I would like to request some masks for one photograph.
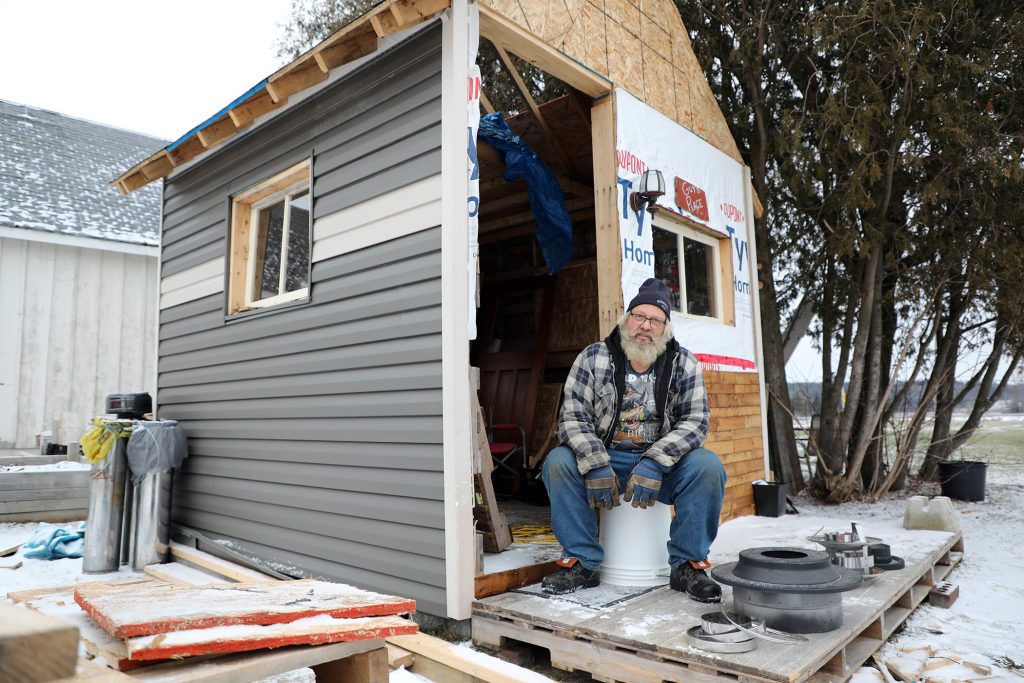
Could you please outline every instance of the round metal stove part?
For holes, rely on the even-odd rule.
[[[762,618],[768,627],[791,633],[813,633],[826,632],[840,627],[842,623],[842,592],[854,589],[863,583],[861,571],[835,566],[826,552],[801,548],[781,547],[748,548],[740,552],[738,562],[715,566],[710,572],[714,579],[733,588],[734,609],[737,614]]]

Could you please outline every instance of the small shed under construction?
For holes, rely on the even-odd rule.
[[[656,274],[672,287],[676,337],[701,360],[713,412],[708,447],[721,454],[730,477],[723,518],[753,513],[751,481],[766,476],[764,390],[759,344],[753,233],[755,202],[746,170],[670,0],[544,2],[540,0],[387,0],[249,90],[218,113],[114,181],[125,193],[163,178],[157,408],[159,417],[179,420],[189,438],[190,457],[175,482],[173,521],[214,548],[225,547],[293,575],[325,577],[415,599],[421,612],[464,620],[482,584],[474,523],[474,471],[481,468],[479,434],[495,424],[517,424],[511,439],[518,449],[494,475],[499,494],[519,495],[551,445],[558,389],[578,351],[609,332],[641,281]],[[539,230],[533,186],[506,178],[508,157],[476,132],[497,103],[504,122],[544,163],[572,230],[556,264]],[[642,172],[659,169],[669,185],[654,215],[629,203]]]

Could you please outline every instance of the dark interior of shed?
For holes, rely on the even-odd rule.
[[[572,257],[557,273],[549,273],[536,236],[536,224],[524,181],[506,182],[504,155],[483,141],[477,142],[480,173],[479,252],[480,285],[476,340],[470,345],[471,364],[480,370],[479,398],[490,442],[515,446],[510,455],[494,451],[492,480],[499,505],[512,523],[547,524],[550,517],[543,485],[537,477],[546,453],[556,445],[556,413],[560,391],[573,360],[585,346],[597,340],[599,334],[590,98],[482,39],[479,58],[483,79],[482,115],[499,110],[509,125],[556,175],[572,225]]]

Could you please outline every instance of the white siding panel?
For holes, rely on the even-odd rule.
[[[22,332],[22,352],[20,372],[18,431],[18,446],[31,446],[34,442],[34,436],[45,428],[42,418],[44,414],[50,329],[50,307],[53,291],[56,250],[53,245],[41,243],[30,243],[26,255],[26,284],[24,293],[25,309]]]
[[[21,354],[22,350],[22,329],[23,325],[27,243],[21,240],[0,238],[0,448],[9,448],[17,446]]]
[[[160,309],[167,308],[223,291],[224,283],[225,259],[223,257],[213,259],[167,277],[160,282]]]
[[[71,411],[82,422],[102,411],[102,406],[95,405],[94,390],[97,380],[98,355],[100,351],[98,347],[98,336],[104,309],[101,302],[100,283],[103,276],[103,252],[89,249],[81,251],[79,265],[79,276],[77,287],[75,346],[72,388]]]
[[[52,423],[61,419],[71,409],[72,379],[76,323],[75,294],[81,249],[57,245],[55,249],[55,266],[53,276],[53,287],[50,303],[50,333],[48,341],[49,351],[43,419],[44,427],[55,432],[63,430]],[[55,439],[58,444],[64,442],[55,434]]]
[[[317,262],[427,229],[441,224],[441,175],[436,175],[315,220],[313,232],[314,240],[312,261]]]
[[[70,443],[79,439],[90,417],[102,411],[102,398],[115,391],[152,391],[153,367],[153,343],[156,321],[156,261],[154,257],[32,241],[0,238],[0,441],[0,447],[34,448],[36,435],[45,430],[52,430],[55,443]]]

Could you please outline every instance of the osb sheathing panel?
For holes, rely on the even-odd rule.
[[[751,482],[764,477],[764,456],[761,426],[759,378],[755,373],[736,373],[704,370],[704,380],[712,415],[706,447],[718,454],[724,463],[728,477],[725,499],[722,514],[723,521],[735,517],[755,513]]]
[[[551,318],[551,324],[548,339],[548,348],[549,352],[562,351],[577,351],[599,339],[596,289],[595,285],[597,274],[596,262],[591,261],[563,268],[559,273],[558,287]]]
[[[725,120],[693,52],[684,26],[671,0],[480,0],[487,5],[576,60],[608,78],[650,106],[693,132],[738,161],[742,160]]]

